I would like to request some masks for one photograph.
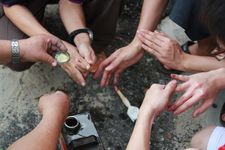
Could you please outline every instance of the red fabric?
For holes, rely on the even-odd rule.
[[[225,150],[225,145],[224,145],[217,150]]]

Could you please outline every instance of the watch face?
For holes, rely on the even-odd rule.
[[[65,52],[59,51],[55,54],[55,58],[58,63],[61,64],[68,62],[69,62],[70,58],[70,56],[68,52]]]

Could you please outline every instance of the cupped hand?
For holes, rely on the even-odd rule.
[[[148,113],[152,112],[156,115],[158,115],[167,108],[168,104],[172,97],[175,91],[177,84],[178,83],[174,80],[172,81],[171,81],[166,85],[157,84],[153,84],[147,91],[145,95],[145,97],[140,109],[141,111],[142,113],[143,111]]]
[[[41,35],[34,36],[27,39],[21,40],[19,41],[20,47],[20,51],[21,59],[22,61],[35,62],[41,62],[49,64],[52,66],[56,66],[57,64],[56,60],[51,56],[51,53],[55,51],[67,51],[67,49],[61,40],[54,36],[41,34]]]
[[[118,84],[118,81],[121,74],[125,69],[139,61],[142,57],[144,53],[144,51],[140,49],[142,48],[135,42],[133,42],[128,45],[128,46],[121,48],[117,50],[101,63],[99,67],[94,76],[95,79],[101,76],[102,74],[102,77],[100,85],[103,87],[109,85],[110,80],[113,75],[114,75],[114,79],[113,81],[115,85]]]
[[[171,76],[172,78],[183,82],[183,83],[178,86],[176,90],[178,92],[183,92],[183,95],[182,95],[177,99],[175,103],[170,106],[169,111],[173,111],[176,115],[180,114],[189,109],[200,102],[201,102],[197,108],[196,108],[192,114],[193,117],[196,117],[207,110],[213,103],[215,99],[219,92],[222,88],[220,84],[221,80],[219,80],[221,75],[225,74],[224,73],[222,74],[218,72],[221,70],[216,70],[214,71],[200,73],[189,76],[172,74]]]

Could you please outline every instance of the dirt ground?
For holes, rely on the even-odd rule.
[[[70,92],[72,105],[70,114],[74,114],[82,112],[90,112],[106,149],[111,150],[121,150],[125,149],[131,134],[134,125],[126,114],[126,109],[114,91],[112,87],[102,88],[99,87],[99,80],[95,81],[90,75],[87,80],[87,86],[83,88],[77,85],[59,68],[50,68],[49,66],[37,63],[31,69],[20,73],[13,72],[7,68],[2,66],[0,69],[0,118],[0,147],[5,148],[18,138],[24,135],[35,127],[40,120],[40,116],[37,110],[38,98],[45,93],[59,89],[63,89]],[[152,150],[170,150],[183,149],[189,146],[190,139],[194,133],[205,126],[205,114],[197,119],[191,119],[191,110],[181,116],[175,117],[171,114],[167,112],[163,113],[154,123],[152,134],[151,146]],[[158,71],[155,64],[156,60],[146,53],[143,59],[139,62],[125,71],[120,80],[120,87],[125,94],[134,106],[140,106],[144,96],[144,91],[153,83],[167,83],[170,79],[165,75]],[[124,9],[118,22],[118,27],[117,34],[114,40],[107,49],[107,55],[116,49],[126,45],[131,41],[136,29],[138,23],[141,5],[140,0],[130,2],[126,0]],[[65,31],[62,27],[57,14],[57,6],[52,6],[47,8],[45,23],[48,29],[61,37],[65,37]],[[169,30],[167,25],[163,25]]]

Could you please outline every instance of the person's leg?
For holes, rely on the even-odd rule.
[[[215,128],[217,127],[214,126],[210,126],[200,131],[194,135],[191,141],[191,146],[195,148],[207,150],[207,146],[210,138],[210,136]]]
[[[12,150],[56,150],[57,144],[61,129],[63,125],[64,121],[67,116],[69,109],[69,101],[67,95],[62,92],[57,91],[55,93],[42,96],[40,99],[39,104],[39,110],[40,112],[43,116],[41,122],[37,125],[38,126],[29,133],[14,143],[7,149]]]
[[[85,14],[87,25],[87,26],[93,30],[94,34],[94,38],[93,47],[96,53],[98,53],[102,51],[113,39],[115,35],[117,23],[117,20],[119,16],[122,5],[122,0],[94,0],[90,1],[86,1],[83,6]]]

